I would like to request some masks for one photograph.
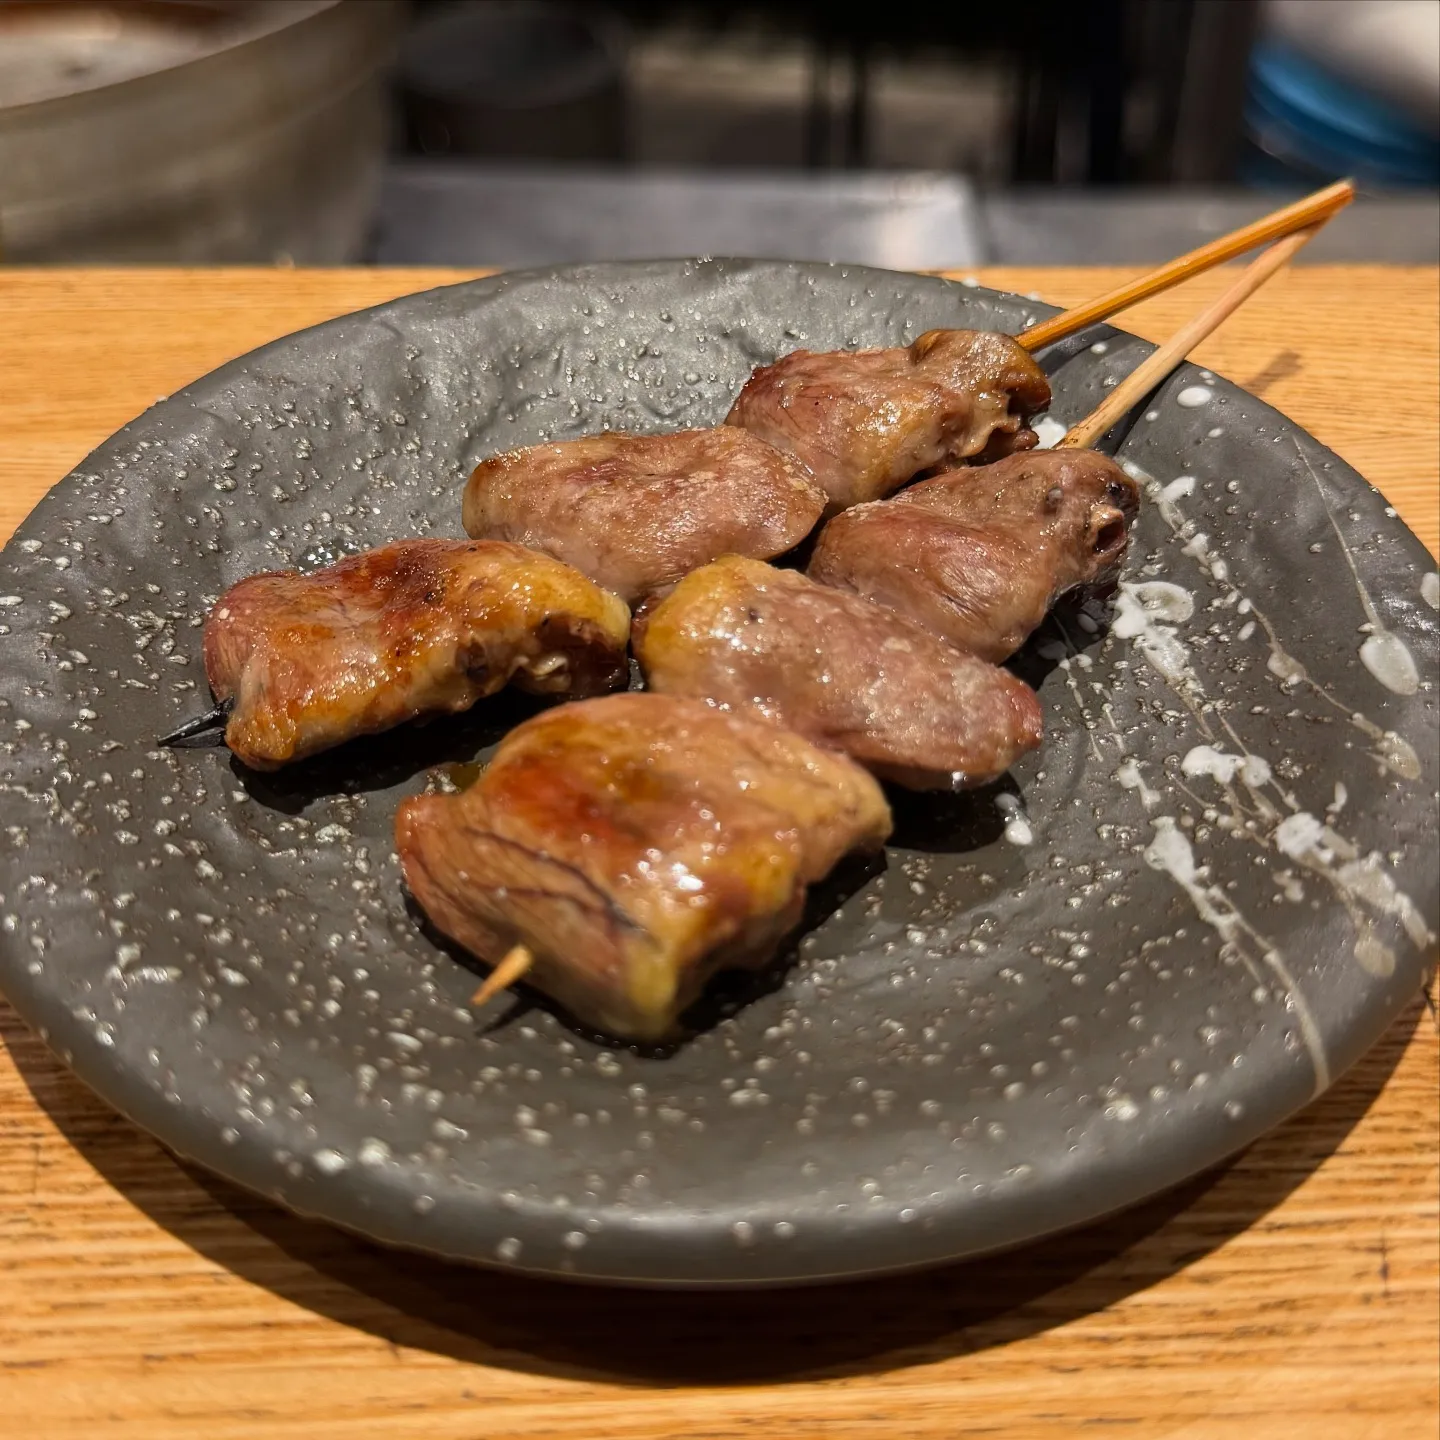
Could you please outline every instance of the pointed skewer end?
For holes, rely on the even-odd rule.
[[[160,737],[156,743],[163,746],[175,746],[208,734],[210,732],[223,730],[235,704],[233,698],[221,702],[210,710],[185,722],[167,735]]]
[[[534,964],[534,956],[528,948],[522,945],[517,945],[507,952],[473,994],[470,1001],[472,1007],[482,1006],[523,976]]]

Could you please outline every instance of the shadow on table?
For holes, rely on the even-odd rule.
[[[636,1291],[534,1280],[392,1252],[328,1226],[299,1218],[177,1160],[93,1096],[9,1015],[5,1031],[18,1067],[37,1102],[98,1172],[155,1221],[209,1260],[299,1306],[387,1341],[473,1363],[562,1377],[647,1385],[714,1385],[793,1381],[903,1367],[1013,1342],[1094,1313],[1185,1268],[1266,1215],[1342,1144],[1388,1080],[1418,1023],[1430,1024],[1418,995],[1383,1040],[1326,1095],[1232,1162],[1104,1222],[996,1256],[899,1277],[786,1291],[720,1293]]]

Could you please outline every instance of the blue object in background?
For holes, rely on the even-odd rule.
[[[1269,39],[1258,44],[1252,54],[1245,117],[1247,148],[1241,164],[1241,179],[1259,187],[1349,176],[1371,188],[1432,187],[1440,183],[1440,137],[1398,107],[1338,77],[1290,46]]]

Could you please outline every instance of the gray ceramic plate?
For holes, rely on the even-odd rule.
[[[161,751],[151,739],[206,704],[199,630],[212,598],[240,576],[418,533],[458,534],[462,477],[487,452],[549,437],[716,422],[751,366],[790,348],[901,342],[936,324],[1017,329],[1043,306],[933,279],[823,266],[709,262],[601,266],[516,275],[418,295],[275,342],[157,405],[100,448],[38,507],[0,559],[0,982],[18,1008],[89,1085],[176,1150],[288,1206],[395,1244],[528,1270],[643,1283],[750,1284],[876,1273],[1010,1245],[1127,1205],[1229,1155],[1303,1105],[1377,1038],[1420,983],[1436,915],[1436,580],[1429,557],[1359,476],[1261,402],[1191,368],[1169,381],[1123,442],[1121,456],[1153,479],[1117,620],[1072,609],[1035,640],[1018,667],[1041,686],[1051,729],[1045,751],[994,792],[963,798],[897,797],[898,833],[882,867],[844,871],[822,891],[791,963],[751,990],[722,993],[696,1039],[669,1054],[640,1054],[573,1033],[540,1007],[483,1023],[465,1008],[475,977],[428,936],[404,900],[390,841],[394,806],[440,762],[473,757],[523,711],[516,702],[347,748],[287,776],[248,776],[221,750]],[[1073,418],[1149,347],[1099,329],[1052,356],[1058,417]]]

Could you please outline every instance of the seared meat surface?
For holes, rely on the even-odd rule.
[[[424,714],[461,711],[512,682],[536,693],[579,697],[625,685],[629,613],[624,603],[565,564],[506,543],[420,539],[388,545],[309,574],[287,571],[250,576],[219,599],[204,627],[206,673],[217,700],[234,702],[224,737],[238,758],[256,769],[273,769],[364,734],[380,731]]]
[[[856,593],[911,618],[954,647],[998,664],[1020,647],[1061,595],[1080,586],[1103,586],[1117,578],[1139,502],[1139,487],[1114,461],[1092,450],[1069,449],[1015,454],[988,465],[951,471],[920,483],[889,500],[857,507],[831,520],[822,531],[807,572],[815,580]]]
[[[732,556],[694,571],[650,610],[636,617],[634,646],[651,690],[707,700],[722,710],[762,715],[819,743],[843,750],[874,773],[915,789],[954,789],[991,781],[1042,740],[1042,718],[1038,699],[1028,686],[1007,672],[948,646],[911,620],[856,596],[817,583],[795,572]]]
[[[799,462],[745,431],[725,427],[650,436],[607,434],[513,451],[485,460],[474,470],[465,490],[463,520],[469,535],[520,542],[566,562],[630,602],[726,552],[766,559],[791,549],[810,532],[822,513],[825,497]]]
[[[535,955],[528,977],[578,1019],[617,1036],[655,1041],[672,1032],[676,1018],[718,968],[762,966],[800,918],[806,886],[824,876],[849,849],[878,847],[890,832],[890,812],[876,782],[855,764],[763,721],[723,713],[697,701],[634,692],[557,708],[530,720],[507,736],[476,783],[458,795],[421,795],[403,802],[396,821],[396,843],[407,885],[436,927],[491,964],[518,942]]]
[[[977,457],[992,458],[1035,445],[1036,437],[1024,422],[1050,404],[1050,386],[1034,360],[1012,337],[992,332],[936,329],[921,336],[908,347],[820,353],[797,350],[754,372],[734,403],[727,420],[802,460],[827,495],[829,513],[886,496],[928,469]]]

